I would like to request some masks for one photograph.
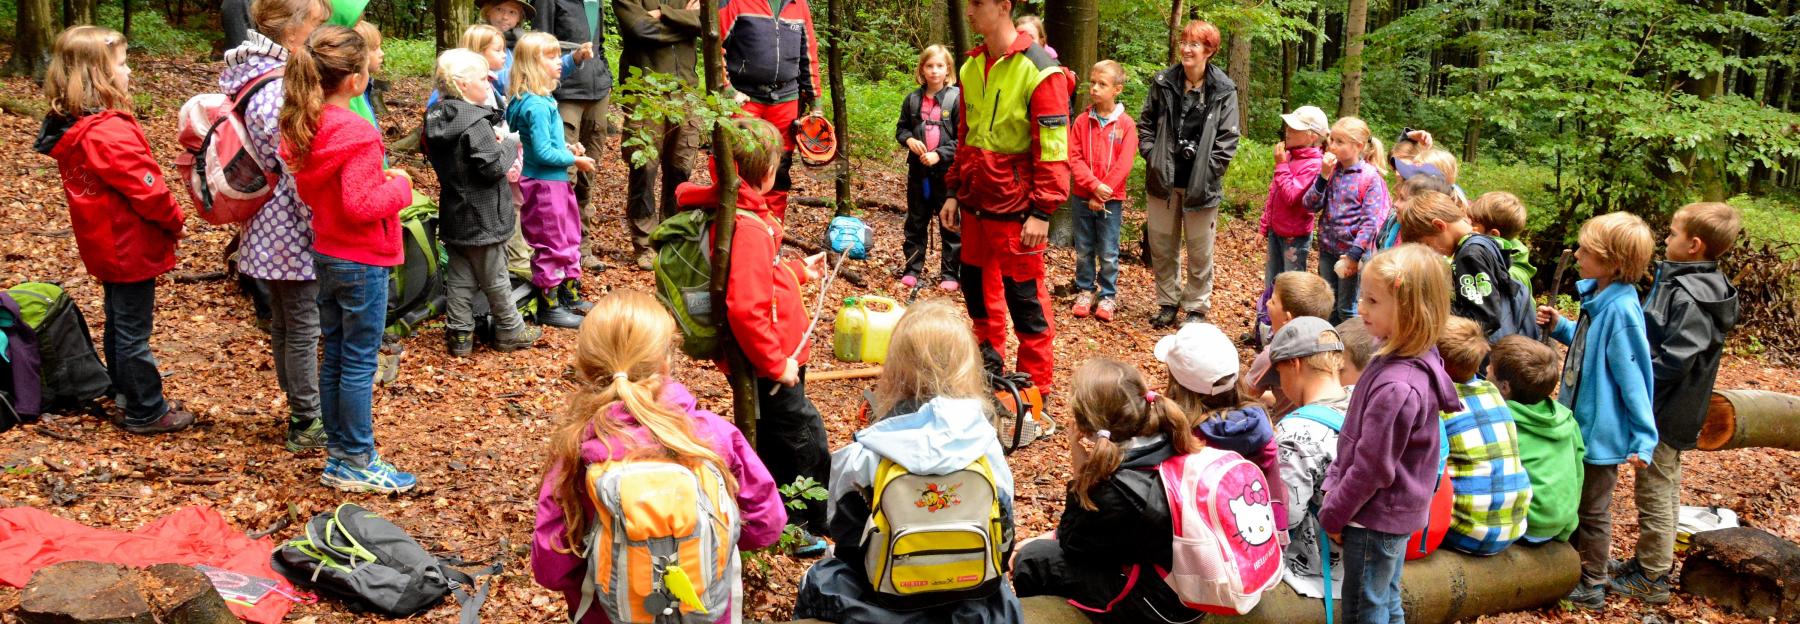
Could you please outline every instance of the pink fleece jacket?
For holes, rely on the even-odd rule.
[[[333,104],[322,108],[320,124],[311,144],[311,152],[303,157],[303,168],[292,172],[301,200],[314,211],[311,222],[315,232],[314,251],[328,256],[374,266],[393,267],[404,263],[398,213],[412,202],[411,184],[404,178],[387,178],[383,165],[384,152],[379,131],[354,112]],[[282,157],[291,163],[295,156],[292,143],[282,142]]]
[[[1304,195],[1318,177],[1322,164],[1322,151],[1316,147],[1308,146],[1288,150],[1288,161],[1275,166],[1264,210],[1260,222],[1260,234],[1266,236],[1272,233],[1284,237],[1308,236],[1313,232],[1314,215],[1303,203]]]

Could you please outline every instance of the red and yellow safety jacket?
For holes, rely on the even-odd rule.
[[[1071,172],[1067,154],[1072,82],[1055,59],[1022,32],[1002,55],[990,59],[986,45],[970,51],[958,74],[962,93],[958,129],[958,146],[953,166],[945,178],[961,206],[979,215],[1023,219],[1026,215],[1047,219],[1068,197]]]

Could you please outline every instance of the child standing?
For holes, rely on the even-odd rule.
[[[1051,595],[1066,598],[1098,623],[1191,622],[1201,615],[1184,605],[1168,584],[1158,581],[1156,569],[1170,569],[1173,556],[1173,524],[1158,465],[1177,455],[1197,452],[1200,448],[1179,408],[1149,389],[1140,372],[1130,364],[1108,359],[1093,359],[1083,363],[1074,374],[1073,415],[1076,425],[1069,432],[1074,477],[1054,537],[1030,540],[1020,547],[1014,565],[1014,585],[1020,597]]]
[[[1442,545],[1469,554],[1484,556],[1499,553],[1523,535],[1532,498],[1531,481],[1521,459],[1520,442],[1510,409],[1496,386],[1478,376],[1491,348],[1478,323],[1463,317],[1451,317],[1438,344],[1447,372],[1456,385],[1464,410],[1442,414],[1449,453],[1445,465],[1454,487],[1453,518]]]
[[[384,169],[381,133],[347,108],[367,87],[368,56],[362,38],[349,28],[328,25],[314,31],[301,50],[295,51],[286,71],[285,98],[281,111],[282,152],[293,171],[300,197],[312,210],[314,270],[319,277],[320,321],[324,344],[319,379],[328,458],[320,482],[345,491],[406,492],[418,481],[377,455],[372,427],[372,399],[374,378],[386,317],[389,270],[405,261],[397,213],[412,202],[411,177],[402,169]]]
[[[1733,246],[1742,230],[1740,215],[1724,203],[1697,203],[1684,206],[1674,215],[1665,248],[1667,260],[1660,265],[1644,307],[1648,339],[1653,348],[1654,393],[1652,404],[1659,439],[1648,466],[1640,466],[1636,473],[1635,496],[1638,509],[1639,533],[1635,556],[1627,559],[1622,572],[1615,573],[1610,585],[1612,591],[1653,603],[1667,602],[1680,495],[1681,451],[1693,449],[1710,401],[1725,338],[1738,320],[1739,307],[1735,289],[1719,269],[1716,260]]]
[[[1454,198],[1440,193],[1425,192],[1411,197],[1399,216],[1402,241],[1421,243],[1451,259],[1454,294],[1451,307],[1452,314],[1477,321],[1490,342],[1508,335],[1518,334],[1536,339],[1542,334],[1532,320],[1532,302],[1528,289],[1512,278],[1509,267],[1508,253],[1491,237],[1476,231],[1463,207]]]
[[[1274,426],[1279,450],[1280,477],[1293,510],[1285,527],[1291,540],[1284,550],[1284,581],[1302,596],[1324,598],[1325,564],[1322,551],[1329,550],[1333,599],[1339,599],[1344,578],[1341,549],[1322,548],[1325,538],[1314,510],[1322,506],[1325,493],[1321,487],[1337,454],[1337,442],[1351,394],[1339,383],[1344,345],[1338,334],[1326,321],[1317,317],[1300,317],[1285,325],[1271,340],[1270,349],[1276,361],[1271,371],[1284,393],[1300,406]]]
[[[1509,336],[1498,341],[1490,352],[1489,377],[1506,401],[1514,420],[1519,438],[1520,460],[1531,482],[1532,496],[1527,514],[1526,531],[1521,540],[1529,544],[1568,540],[1577,526],[1577,508],[1582,487],[1582,460],[1585,449],[1572,412],[1565,406],[1553,399],[1561,369],[1555,350],[1541,342],[1520,336]]]
[[[1080,319],[1091,313],[1101,321],[1112,321],[1117,307],[1115,299],[1121,229],[1127,182],[1139,144],[1134,121],[1116,101],[1124,89],[1125,71],[1116,61],[1102,60],[1089,71],[1091,109],[1076,116],[1070,136],[1069,153],[1076,212],[1073,237],[1076,251],[1075,288],[1079,291],[1071,313]],[[1098,268],[1098,305],[1095,304],[1095,277]]]
[[[958,119],[960,112],[960,92],[951,73],[952,57],[947,49],[939,45],[932,45],[921,51],[914,78],[920,85],[905,101],[896,125],[896,139],[908,152],[907,216],[904,225],[903,262],[901,284],[909,290],[915,287],[923,271],[931,228],[949,193],[945,177],[954,160]],[[959,290],[958,276],[960,272],[960,234],[937,226],[941,244],[939,286],[943,291]]]
[[[501,112],[495,108],[494,91],[487,79],[488,61],[475,52],[459,48],[447,51],[438,60],[437,83],[444,98],[427,111],[424,130],[427,153],[441,184],[439,205],[441,217],[438,232],[448,251],[446,342],[452,356],[467,356],[472,350],[474,324],[472,302],[477,289],[486,296],[494,322],[496,351],[510,351],[531,346],[542,336],[541,328],[527,327],[512,300],[505,246],[518,225],[506,174],[520,156],[516,139],[503,138]]]
[[[1439,479],[1439,413],[1461,411],[1455,386],[1446,373],[1436,345],[1449,317],[1450,280],[1442,257],[1421,245],[1405,245],[1377,253],[1360,276],[1360,305],[1365,327],[1379,348],[1352,395],[1333,461],[1323,486],[1326,493],[1319,512],[1320,526],[1345,552],[1343,619],[1350,623],[1399,621],[1403,618],[1400,588],[1402,555],[1411,534],[1426,526],[1428,504]]]
[[[531,274],[532,248],[525,242],[518,224],[519,209],[523,202],[523,195],[520,186],[523,159],[520,134],[509,126],[504,118],[508,105],[506,78],[510,72],[511,52],[501,31],[487,24],[476,24],[465,30],[459,42],[460,47],[480,54],[486,60],[488,80],[494,97],[490,106],[502,113],[495,123],[503,142],[510,141],[520,154],[506,172],[506,183],[511,195],[514,226],[511,235],[505,244],[506,266],[509,273],[527,280]],[[439,94],[435,89],[428,107],[437,103]],[[569,64],[565,62],[564,71],[568,70]]]
[[[117,404],[125,412],[122,428],[137,435],[180,431],[193,423],[195,415],[166,400],[158,364],[148,343],[154,326],[156,278],[176,265],[175,248],[183,233],[185,215],[167,187],[167,182],[132,111],[126,41],[121,33],[95,26],[75,26],[57,36],[43,87],[50,106],[34,149],[56,159],[83,267],[102,285],[105,316],[103,349]]]
[[[1578,527],[1573,538],[1582,563],[1582,581],[1563,602],[1586,610],[1603,608],[1608,581],[1611,543],[1611,503],[1620,463],[1643,468],[1659,443],[1651,399],[1654,386],[1651,358],[1644,315],[1633,284],[1643,277],[1652,254],[1653,237],[1647,225],[1637,216],[1621,211],[1590,218],[1579,231],[1576,261],[1581,280],[1576,284],[1581,300],[1580,322],[1570,322],[1549,306],[1538,307],[1538,321],[1553,328],[1552,337],[1570,347],[1564,363],[1563,388],[1558,400],[1573,411],[1586,448]]]
[[[1306,193],[1318,178],[1322,163],[1321,143],[1330,133],[1325,114],[1317,106],[1298,107],[1294,112],[1282,115],[1284,140],[1274,147],[1275,166],[1266,204],[1260,220],[1260,234],[1267,239],[1267,256],[1265,270],[1265,288],[1272,288],[1277,275],[1291,271],[1305,272],[1313,229],[1313,216],[1302,201]]]
[[[1194,432],[1206,445],[1236,453],[1260,467],[1267,483],[1278,483],[1280,479],[1274,434],[1267,411],[1254,397],[1242,378],[1236,348],[1219,328],[1209,323],[1191,323],[1182,326],[1176,335],[1163,337],[1154,347],[1154,356],[1168,368],[1167,398],[1185,414]],[[1277,490],[1270,499],[1276,527],[1287,526],[1288,508],[1284,494]]]
[[[1302,198],[1309,211],[1322,213],[1319,233],[1320,273],[1335,292],[1335,308],[1328,320],[1335,324],[1356,315],[1358,281],[1350,279],[1359,272],[1361,262],[1374,251],[1376,234],[1390,211],[1389,197],[1383,169],[1386,159],[1381,141],[1373,137],[1366,123],[1358,118],[1345,116],[1332,125],[1326,152],[1322,157],[1319,175]]]
[[[577,334],[573,367],[578,385],[567,412],[552,434],[548,467],[539,493],[531,555],[533,577],[542,587],[563,592],[573,613],[581,602],[584,577],[590,575],[585,555],[593,545],[585,543],[596,519],[585,478],[590,464],[657,454],[695,469],[708,464],[721,472],[734,496],[742,526],[735,547],[748,552],[777,542],[787,517],[768,471],[734,424],[698,406],[687,388],[672,378],[675,321],[651,295],[627,290],[602,297]],[[602,609],[589,609],[580,624],[604,624],[607,619]],[[715,621],[732,622],[732,614],[717,614]]]
[[[511,101],[506,113],[506,122],[521,134],[525,160],[520,184],[523,197],[520,228],[526,241],[534,250],[531,280],[540,300],[539,323],[566,329],[578,328],[587,307],[575,292],[580,276],[581,215],[567,169],[571,165],[583,173],[597,170],[593,158],[572,151],[564,133],[564,124],[551,94],[563,70],[556,38],[545,33],[530,33],[520,39],[509,85]]]
[[[1482,194],[1469,208],[1469,217],[1475,232],[1491,236],[1502,250],[1508,254],[1508,271],[1516,283],[1523,286],[1527,300],[1531,298],[1531,281],[1537,270],[1530,262],[1530,248],[1523,243],[1520,237],[1526,228],[1527,216],[1526,210],[1519,198],[1511,193],[1499,191]]]
[[[772,190],[766,195],[771,214],[778,220],[784,219],[792,184],[791,169],[793,162],[795,123],[801,114],[821,114],[822,91],[818,58],[818,44],[808,0],[773,0],[768,2],[748,1],[720,3],[718,24],[729,86],[747,115],[770,122],[781,133],[783,152]]]

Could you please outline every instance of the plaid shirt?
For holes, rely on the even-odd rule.
[[[1471,554],[1486,555],[1497,553],[1524,534],[1531,495],[1530,481],[1521,461],[1516,428],[1510,409],[1496,387],[1487,381],[1477,379],[1457,386],[1465,411],[1442,413],[1450,450],[1447,467],[1454,486],[1454,508],[1452,524],[1444,542],[1445,546]]]

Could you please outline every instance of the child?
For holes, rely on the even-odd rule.
[[[1561,368],[1555,350],[1541,342],[1520,336],[1509,336],[1495,343],[1490,355],[1489,376],[1511,410],[1519,438],[1520,460],[1531,482],[1532,495],[1527,514],[1526,531],[1521,540],[1529,544],[1568,540],[1577,526],[1577,507],[1582,487],[1582,460],[1585,449],[1572,412],[1553,398]]]
[[[953,59],[947,48],[933,44],[921,52],[914,76],[920,87],[907,97],[896,125],[896,138],[908,152],[908,211],[904,226],[902,285],[909,290],[915,287],[923,270],[931,228],[948,195],[945,175],[953,164],[960,102],[960,90],[955,86],[952,71]],[[940,226],[937,230],[941,242],[939,288],[946,291],[958,291],[960,235]]]
[[[1138,147],[1138,139],[1134,121],[1116,101],[1124,89],[1125,73],[1123,67],[1114,60],[1102,60],[1089,71],[1091,109],[1075,118],[1069,137],[1069,158],[1074,183],[1072,192],[1076,206],[1074,244],[1077,252],[1075,287],[1079,291],[1072,312],[1078,319],[1091,313],[1102,321],[1111,321],[1117,308],[1115,299],[1121,229],[1124,200],[1128,195],[1126,185]],[[1095,282],[1096,262],[1098,270],[1098,304],[1095,308]]]
[[[1451,317],[1438,344],[1446,371],[1456,385],[1464,410],[1442,414],[1450,452],[1445,465],[1454,487],[1453,519],[1442,545],[1468,554],[1484,556],[1498,553],[1523,535],[1532,496],[1531,482],[1521,461],[1521,448],[1511,412],[1496,385],[1478,376],[1491,348],[1478,323],[1463,317]]]
[[[507,80],[511,73],[513,49],[526,32],[521,28],[526,20],[536,21],[536,10],[530,3],[522,0],[477,0],[477,8],[484,25],[495,29],[501,36],[502,60],[500,66],[494,69],[498,72],[496,82],[498,90],[503,94],[507,93]],[[593,57],[593,44],[589,41],[561,56],[562,70],[564,74],[573,72],[578,64]],[[475,51],[487,53],[486,48]],[[465,41],[460,47],[468,47]]]
[[[1563,602],[1582,609],[1602,609],[1608,582],[1611,539],[1611,501],[1620,463],[1643,467],[1658,443],[1651,397],[1654,381],[1644,315],[1633,284],[1643,277],[1652,254],[1653,238],[1648,226],[1637,216],[1620,211],[1591,218],[1580,229],[1575,259],[1581,280],[1576,283],[1581,302],[1580,322],[1570,322],[1549,306],[1538,307],[1538,321],[1553,328],[1552,336],[1571,348],[1564,362],[1563,389],[1558,400],[1574,412],[1585,446],[1583,485],[1579,508],[1580,523],[1573,538],[1582,563],[1582,580]]]
[[[512,300],[505,246],[518,225],[505,175],[520,154],[515,138],[501,139],[500,112],[493,107],[494,90],[486,79],[488,62],[475,52],[459,48],[446,51],[437,62],[437,87],[446,97],[427,111],[424,135],[431,163],[441,183],[439,235],[448,250],[446,342],[451,356],[467,356],[473,348],[473,298],[477,289],[486,296],[494,321],[496,350],[504,352],[529,347],[542,336],[541,328],[527,327]]]
[[[595,517],[585,478],[589,464],[655,455],[696,468],[707,463],[720,471],[734,495],[742,525],[734,547],[745,552],[777,542],[787,518],[771,475],[734,424],[698,406],[688,389],[673,378],[675,321],[652,296],[638,291],[617,291],[602,298],[584,321],[576,340],[573,367],[577,387],[566,414],[552,434],[548,465],[539,494],[531,554],[533,576],[539,585],[565,594],[571,613],[581,604],[584,579],[590,574],[585,555],[593,545],[586,543]],[[601,624],[607,620],[602,609],[589,609],[580,624]],[[715,614],[715,621],[730,622],[732,614]]]
[[[1508,335],[1519,334],[1535,339],[1541,335],[1539,329],[1532,321],[1532,301],[1527,290],[1509,272],[1509,255],[1493,238],[1475,231],[1463,207],[1451,197],[1440,193],[1428,192],[1412,197],[1399,216],[1402,239],[1408,242],[1419,242],[1451,259],[1454,294],[1451,308],[1453,314],[1478,321],[1490,343]]]
[[[1322,277],[1315,274],[1297,271],[1289,271],[1278,275],[1274,281],[1266,304],[1269,320],[1270,337],[1293,319],[1308,316],[1322,318],[1329,316],[1334,306],[1333,293]],[[1254,358],[1248,378],[1252,389],[1258,395],[1270,394],[1267,403],[1276,416],[1284,415],[1295,406],[1283,392],[1275,375],[1268,374],[1272,370],[1269,351],[1266,347]]]
[[[1460,167],[1458,160],[1450,151],[1440,148],[1431,148],[1419,155],[1417,159],[1420,164],[1437,171],[1443,180],[1452,187],[1452,196],[1458,203],[1466,206],[1468,202],[1466,195],[1457,183]]]
[[[854,434],[854,442],[832,454],[831,494],[827,506],[831,536],[836,545],[833,555],[812,566],[802,582],[794,616],[837,622],[881,622],[889,624],[944,622],[1021,622],[1020,606],[1009,585],[1001,581],[993,591],[929,607],[900,610],[881,604],[886,595],[876,595],[865,566],[874,486],[883,462],[891,462],[916,475],[947,475],[966,470],[984,457],[998,492],[997,499],[1004,522],[1002,561],[1010,557],[1014,482],[996,431],[990,423],[990,399],[978,351],[968,324],[945,299],[927,300],[909,308],[894,329],[886,367],[876,385],[870,426]]]
[[[1306,192],[1318,177],[1322,161],[1322,152],[1319,147],[1329,133],[1326,117],[1322,110],[1314,106],[1301,106],[1291,113],[1282,115],[1284,140],[1274,147],[1275,166],[1266,204],[1260,220],[1260,233],[1268,242],[1265,272],[1265,288],[1272,287],[1277,275],[1290,271],[1306,271],[1307,258],[1312,236],[1314,218],[1302,201]]]
[[[1360,305],[1364,325],[1379,347],[1353,394],[1338,441],[1337,454],[1323,485],[1326,494],[1319,512],[1320,526],[1344,551],[1343,620],[1349,623],[1400,621],[1402,616],[1400,579],[1403,552],[1410,536],[1425,525],[1428,506],[1439,477],[1439,413],[1462,410],[1454,384],[1445,372],[1436,344],[1449,317],[1450,284],[1443,258],[1421,245],[1404,245],[1378,253],[1360,275]]]
[[[509,273],[522,279],[529,279],[531,272],[532,249],[525,241],[518,225],[518,213],[524,199],[520,184],[523,162],[520,134],[507,125],[504,116],[508,103],[506,79],[510,69],[511,53],[506,44],[506,38],[498,28],[485,24],[476,24],[465,30],[459,42],[461,48],[478,53],[486,60],[493,101],[490,107],[501,112],[501,117],[494,122],[498,133],[504,136],[503,142],[510,141],[520,153],[506,173],[507,185],[510,191],[515,224],[511,235],[505,244],[506,266]],[[428,107],[437,103],[440,94],[434,89]],[[568,71],[569,63],[564,63],[564,71]]]
[[[412,202],[411,179],[406,170],[382,168],[383,153],[381,133],[347,108],[350,101],[361,96],[368,83],[368,52],[361,37],[346,27],[326,25],[314,31],[303,48],[294,52],[285,72],[285,99],[281,110],[282,152],[293,173],[301,200],[312,209],[313,249],[324,348],[319,377],[328,458],[320,482],[340,490],[391,493],[410,491],[418,482],[412,474],[401,471],[376,453],[371,412],[375,369],[384,329],[390,269],[405,261],[397,213]]]
[[[1255,399],[1241,377],[1236,348],[1219,328],[1209,323],[1185,324],[1175,335],[1163,337],[1154,348],[1155,358],[1166,365],[1170,381],[1166,386],[1169,400],[1185,414],[1194,432],[1206,445],[1237,453],[1262,469],[1266,482],[1273,484],[1280,481],[1276,444],[1268,413]],[[1276,526],[1287,527],[1288,510],[1285,497],[1278,489],[1270,499]]]
[[[1737,211],[1724,203],[1695,203],[1682,207],[1672,218],[1670,235],[1665,241],[1666,261],[1659,266],[1644,309],[1648,339],[1653,348],[1654,395],[1651,401],[1659,439],[1648,466],[1639,467],[1634,487],[1640,527],[1635,556],[1627,559],[1623,571],[1614,574],[1610,587],[1616,593],[1659,604],[1667,601],[1680,494],[1681,451],[1693,449],[1711,398],[1724,341],[1740,316],[1735,288],[1718,268],[1717,259],[1734,245],[1743,228]]]
[[[185,215],[167,187],[167,182],[132,111],[126,41],[121,33],[95,26],[75,26],[57,36],[43,89],[50,106],[34,149],[57,160],[80,257],[89,274],[102,284],[104,313],[103,349],[117,404],[125,413],[120,425],[129,432],[146,435],[183,430],[193,423],[196,415],[165,399],[161,374],[149,343],[154,324],[156,278],[176,265],[175,248],[183,233]]]
[[[1288,515],[1289,546],[1284,549],[1284,581],[1299,594],[1317,599],[1324,596],[1324,568],[1321,564],[1321,540],[1327,539],[1319,529],[1318,517],[1308,510],[1319,508],[1324,498],[1322,484],[1337,453],[1337,439],[1351,395],[1339,382],[1344,345],[1337,331],[1320,317],[1298,317],[1273,336],[1270,347],[1276,361],[1272,371],[1284,393],[1302,406],[1275,426],[1275,437],[1279,449],[1280,477],[1293,510]],[[1333,599],[1340,597],[1343,578],[1341,549],[1330,549]]]
[[[597,170],[593,158],[573,153],[567,141],[557,103],[550,95],[564,67],[558,60],[559,45],[555,37],[544,33],[530,33],[520,39],[509,85],[511,100],[505,116],[507,124],[520,133],[525,157],[520,184],[524,200],[520,206],[522,235],[534,251],[531,280],[539,298],[538,323],[571,330],[579,326],[586,307],[574,291],[580,277],[581,216],[567,170],[570,165],[585,173]]]
[[[1053,59],[1058,59],[1059,55],[1054,48],[1049,45],[1042,20],[1037,15],[1023,15],[1014,20],[1014,25],[1017,30],[1031,36],[1037,44],[1044,48],[1045,52]]]
[[[728,83],[746,115],[770,122],[781,134],[783,150],[773,189],[766,195],[770,211],[777,220],[784,219],[791,187],[795,125],[803,110],[812,115],[821,114],[822,85],[818,57],[818,44],[808,0],[782,0],[775,2],[720,2],[718,21]]]
[[[1370,337],[1361,318],[1352,318],[1336,326],[1336,330],[1343,342],[1345,359],[1339,378],[1342,385],[1348,390],[1353,389],[1370,362],[1374,348]]]
[[[1358,280],[1349,279],[1358,273],[1360,263],[1374,248],[1376,234],[1390,211],[1388,188],[1383,177],[1385,158],[1382,143],[1371,135],[1367,124],[1359,118],[1345,116],[1332,125],[1327,152],[1321,159],[1320,174],[1304,195],[1303,202],[1310,211],[1322,213],[1319,234],[1320,274],[1335,292],[1335,307],[1328,321],[1340,323],[1356,314]]]
[[[1179,408],[1150,390],[1138,370],[1130,364],[1108,359],[1090,359],[1075,372],[1072,409],[1076,426],[1069,430],[1074,477],[1054,537],[1031,540],[1020,547],[1014,566],[1014,586],[1020,597],[1048,595],[1066,598],[1100,623],[1183,622],[1196,621],[1201,614],[1184,606],[1171,588],[1156,577],[1156,570],[1172,567],[1173,533],[1170,510],[1157,467],[1166,459],[1200,450]]]
[[[1474,201],[1469,210],[1470,221],[1476,232],[1492,237],[1509,256],[1509,272],[1515,281],[1524,288],[1526,298],[1531,300],[1531,281],[1537,270],[1530,262],[1530,250],[1520,238],[1526,228],[1527,214],[1525,208],[1517,196],[1502,190],[1483,194]]]
[[[372,23],[365,20],[359,20],[353,24],[353,30],[363,39],[369,54],[367,73],[371,78],[380,71],[385,56],[380,47],[382,39],[379,29]],[[352,100],[351,110],[362,117],[379,130],[380,126],[375,116],[373,99],[374,94],[365,89],[363,94]]]
[[[799,261],[779,259],[784,232],[763,194],[773,187],[781,155],[780,132],[761,119],[739,119],[731,121],[747,140],[733,144],[733,156],[740,178],[725,314],[731,333],[755,374],[760,417],[757,454],[766,460],[777,484],[788,485],[800,477],[809,477],[822,486],[829,486],[830,458],[822,417],[805,393],[803,363],[809,359],[810,344],[805,333],[809,317],[802,298],[802,285],[820,277],[823,252]],[[716,187],[684,183],[677,190],[677,203],[687,207],[717,206],[719,199]],[[796,523],[813,534],[827,531],[824,505],[803,502]],[[824,553],[827,543],[809,534],[795,550],[796,555],[815,557]],[[717,363],[723,371],[727,365],[722,359]]]

